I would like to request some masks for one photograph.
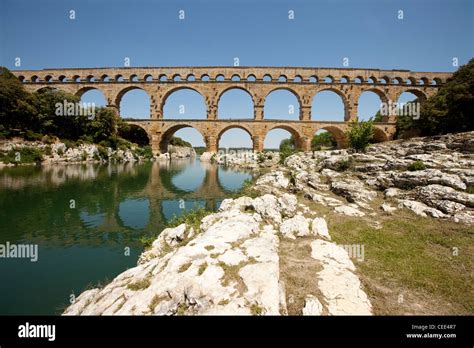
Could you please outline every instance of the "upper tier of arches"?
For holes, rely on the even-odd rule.
[[[249,83],[320,84],[351,84],[386,85],[438,86],[445,82],[451,73],[416,72],[397,70],[351,69],[297,68],[253,68],[249,67],[219,68],[210,67],[206,68],[127,68],[93,69],[79,69],[24,71],[12,71],[23,83],[115,83],[119,82],[134,83],[179,83],[202,82],[242,82]]]

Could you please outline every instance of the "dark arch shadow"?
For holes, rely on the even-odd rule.
[[[325,130],[331,134],[337,143],[337,148],[341,149],[342,148],[346,148],[348,145],[348,141],[344,131],[335,126],[324,126],[326,127],[322,127],[316,131],[323,130]]]
[[[204,141],[204,137],[200,131],[194,127],[191,126],[187,124],[178,124],[167,129],[162,136],[159,146],[161,153],[165,153],[168,152],[168,146],[171,139],[176,132],[184,128],[191,128],[197,131],[201,136]]]
[[[150,145],[150,139],[146,130],[142,127],[138,125],[125,123],[124,127],[119,128],[118,132],[119,136],[127,140],[137,144],[140,146],[146,146]]]
[[[371,141],[372,143],[376,143],[388,141],[389,139],[387,135],[382,129],[375,127],[374,128],[374,133],[373,137]]]

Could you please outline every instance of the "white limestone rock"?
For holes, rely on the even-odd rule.
[[[228,201],[227,209],[208,216],[205,228],[200,227],[200,231],[186,245],[178,245],[165,254],[150,258],[143,258],[139,265],[122,273],[104,288],[85,292],[78,297],[76,302],[65,310],[64,315],[132,315],[221,314],[236,315],[255,314],[255,305],[261,314],[280,314],[278,236],[271,225],[261,226],[262,220],[259,214],[242,212],[236,208],[240,203],[233,205]],[[161,242],[167,239],[173,241],[182,234],[183,227],[179,226],[159,235],[150,250],[160,249]]]
[[[327,223],[325,219],[320,217],[317,217],[312,220],[311,226],[312,234],[315,235],[331,240],[331,236],[329,234]]]
[[[309,225],[310,219],[305,218],[303,215],[297,215],[293,217],[285,220],[284,220],[280,226],[280,231],[284,237],[293,239],[297,237],[307,236],[310,234]]]
[[[349,202],[358,204],[362,203],[366,203],[372,201],[377,195],[375,191],[369,190],[365,187],[361,181],[353,179],[346,179],[339,180],[333,180],[330,186],[332,191],[337,194],[346,198]]]
[[[267,185],[272,186],[276,188],[283,189],[287,188],[289,185],[289,180],[284,174],[282,171],[275,171],[262,175],[256,182],[256,186],[263,185]]]
[[[383,203],[380,207],[384,212],[388,213],[392,213],[397,210],[397,208],[390,205],[391,204]]]
[[[305,316],[311,315],[312,316],[318,316],[322,315],[323,310],[323,306],[319,300],[314,296],[312,295],[308,295],[305,299],[305,305],[301,313]]]
[[[278,200],[279,205],[281,210],[281,214],[286,217],[292,217],[296,214],[298,201],[297,200],[296,196],[292,194],[285,193],[279,197]]]
[[[425,204],[417,201],[411,200],[399,200],[399,208],[406,208],[412,211],[416,214],[420,216],[425,217],[429,216],[435,218],[444,218],[449,217],[439,210],[428,206]]]
[[[335,211],[338,213],[349,216],[356,217],[360,217],[365,216],[365,213],[356,208],[346,205],[341,205],[343,206],[339,206],[335,207]]]
[[[265,219],[267,219],[273,223],[280,224],[282,220],[281,211],[281,207],[276,196],[269,194],[264,195],[254,199],[252,204],[256,212],[261,215]]]
[[[372,315],[372,306],[365,292],[362,290],[360,281],[356,274],[354,274],[355,267],[344,248],[323,240],[317,239],[311,243],[312,252],[311,256],[322,263],[323,268],[318,274],[318,287],[324,297],[327,307],[329,315]]]

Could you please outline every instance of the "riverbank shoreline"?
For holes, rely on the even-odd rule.
[[[157,155],[153,155],[150,151],[138,146],[133,146],[129,148],[119,148],[115,149],[98,144],[80,143],[71,144],[67,142],[57,141],[53,143],[38,141],[29,141],[19,138],[0,141],[0,168],[26,165],[69,164],[124,162],[163,161],[168,161],[174,159],[194,158],[197,156],[194,148],[190,147],[169,145],[167,153]]]
[[[431,138],[420,138],[375,145],[365,154],[352,153],[342,150],[301,153],[288,157],[285,163],[260,176],[239,198],[225,200],[218,211],[203,218],[201,223],[194,226],[182,225],[162,231],[149,249],[140,256],[138,266],[121,274],[106,287],[86,291],[63,313],[67,315],[92,314],[311,314],[315,315],[354,314],[437,314],[472,313],[472,301],[468,299],[455,299],[449,290],[451,282],[468,292],[469,277],[458,270],[460,265],[472,265],[472,233],[474,193],[472,195],[474,132]],[[407,262],[414,261],[432,273],[413,275],[413,268]],[[382,285],[386,273],[392,276],[390,289]],[[440,254],[451,260],[443,266],[438,265]],[[423,234],[432,236],[428,244],[423,238]],[[440,280],[438,285],[433,285],[430,277]],[[392,244],[395,235],[401,245]],[[399,230],[393,229],[401,224],[406,230]],[[421,260],[416,254],[420,252],[425,255]],[[432,242],[437,243],[438,248],[432,249]],[[454,255],[456,248],[464,253]],[[306,265],[303,272],[298,265]],[[381,240],[372,240],[377,234]],[[415,170],[409,169],[417,162]]]

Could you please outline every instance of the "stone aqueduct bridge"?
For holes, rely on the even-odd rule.
[[[120,101],[124,94],[131,90],[138,89],[144,90],[150,98],[150,120],[127,119],[128,123],[142,127],[147,133],[154,152],[166,151],[168,143],[174,133],[181,128],[193,127],[201,133],[205,141],[207,150],[213,152],[217,151],[220,137],[229,128],[240,128],[248,132],[252,139],[254,151],[262,151],[265,137],[270,130],[277,128],[288,130],[295,138],[297,147],[303,150],[309,150],[312,137],[318,130],[324,129],[332,133],[341,148],[346,146],[345,130],[349,121],[357,119],[357,110],[359,97],[364,91],[371,91],[377,94],[383,102],[395,103],[403,92],[411,92],[422,100],[435,94],[439,88],[452,74],[443,72],[413,72],[405,70],[353,69],[318,68],[267,67],[166,67],[162,68],[112,68],[54,69],[13,71],[28,91],[36,91],[42,88],[57,88],[79,96],[92,89],[101,90],[107,101],[107,106],[119,111]],[[207,120],[191,120],[163,119],[163,108],[168,96],[179,89],[191,89],[203,95],[207,109]],[[254,108],[254,118],[242,120],[217,119],[217,107],[221,96],[227,91],[235,88],[246,91],[252,97]],[[295,95],[299,103],[300,116],[298,121],[273,120],[264,119],[264,103],[268,94],[279,89],[287,90]],[[317,93],[326,90],[333,91],[342,98],[345,110],[344,121],[338,122],[328,122],[311,119],[311,111],[312,99]],[[390,115],[375,126],[375,141],[386,141],[393,137],[395,130],[395,115]]]

